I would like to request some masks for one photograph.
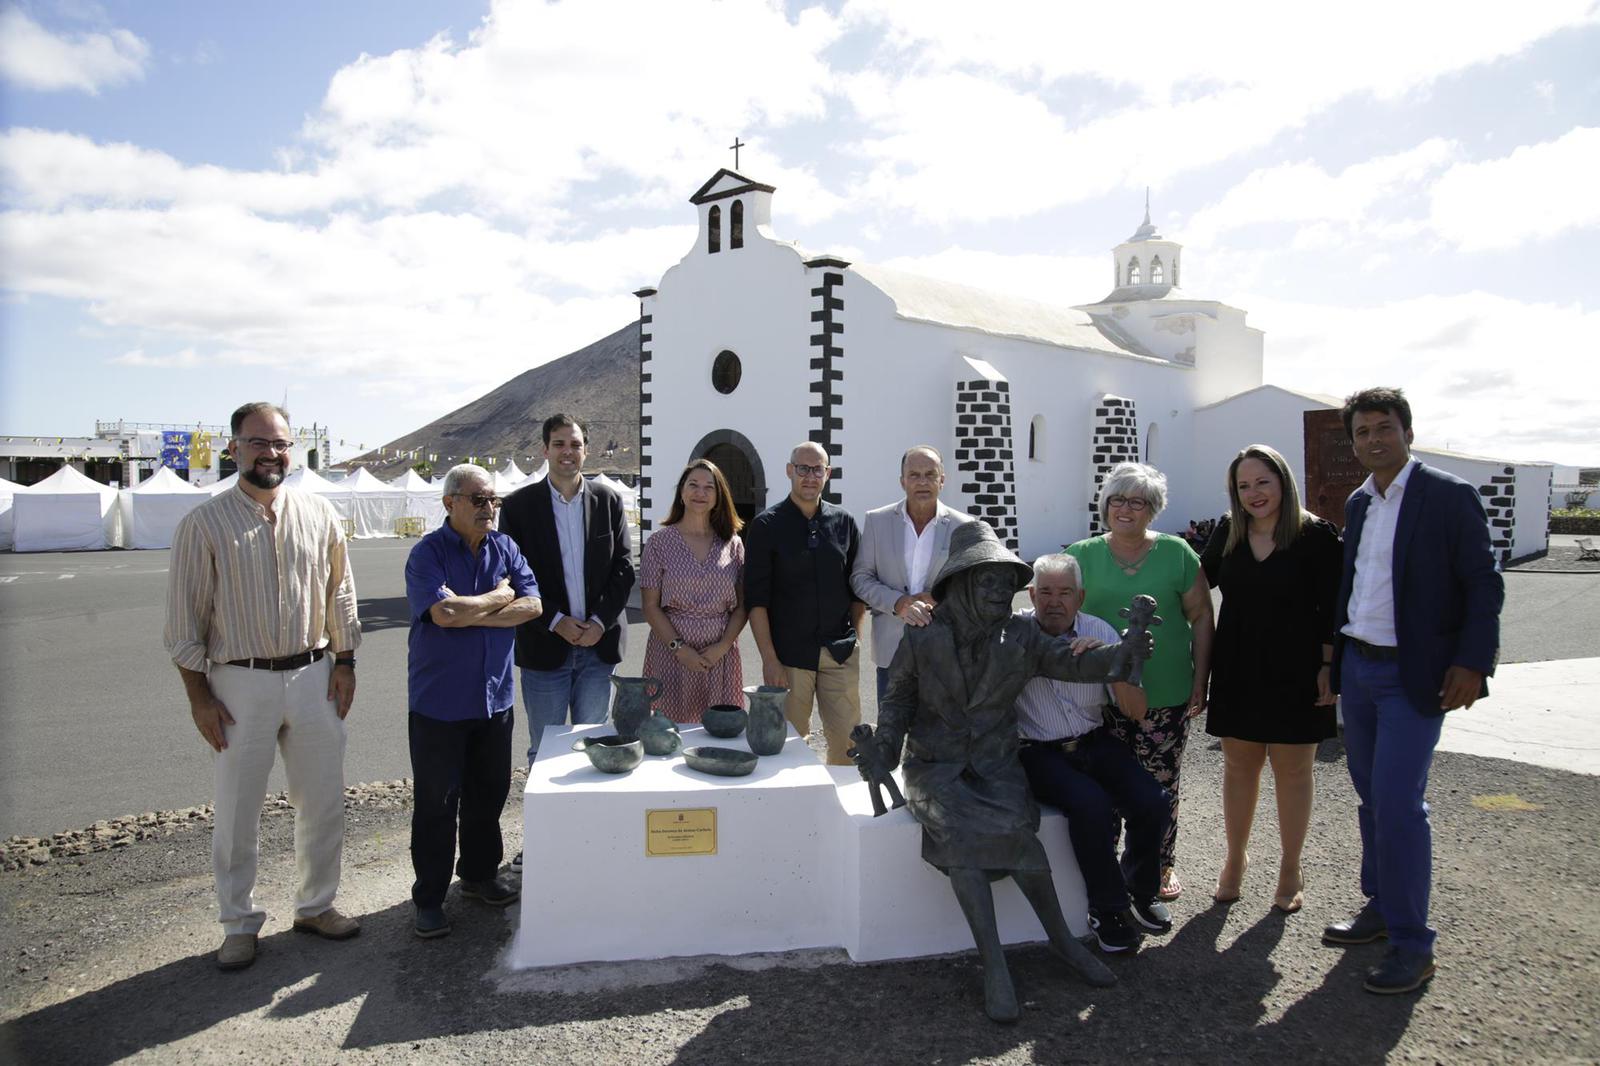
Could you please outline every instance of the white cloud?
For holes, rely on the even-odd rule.
[[[1482,291],[1401,300],[1374,307],[1346,307],[1246,296],[1237,302],[1249,311],[1251,324],[1266,331],[1266,380],[1291,387],[1340,396],[1379,383],[1404,387],[1415,409],[1418,444],[1507,458],[1577,462],[1590,461],[1600,448],[1593,403],[1575,402],[1571,391],[1551,384],[1594,381],[1593,353],[1600,350],[1600,312],[1575,305],[1525,302]],[[1526,373],[1525,368],[1536,361],[1539,373]]]
[[[1507,157],[1475,163],[1461,163],[1448,170],[1433,187],[1431,218],[1433,228],[1464,251],[1504,249],[1578,229],[1600,226],[1600,202],[1594,191],[1600,184],[1600,127],[1578,127],[1553,141],[1519,147]]]
[[[1359,233],[1361,237],[1412,235],[1420,226],[1399,223],[1383,235],[1372,214],[1380,202],[1409,194],[1458,156],[1458,147],[1446,139],[1432,138],[1405,152],[1370,159],[1331,174],[1312,161],[1288,163],[1254,171],[1233,187],[1217,202],[1199,210],[1182,226],[1185,240],[1201,246],[1215,245],[1224,233],[1264,224],[1287,223],[1304,227],[1304,238],[1297,238],[1300,248],[1338,244]]]
[[[150,49],[142,39],[125,29],[71,34],[52,33],[15,6],[0,11],[0,76],[20,87],[40,91],[76,90],[95,95],[103,88],[142,78]]]
[[[149,355],[142,349],[133,349],[106,361],[113,365],[143,368],[193,368],[202,364],[203,360],[193,348],[185,348],[179,351],[163,355]]]
[[[1452,73],[1518,52],[1559,29],[1600,20],[1600,11],[1588,0],[1486,8],[1467,19],[1450,3],[1401,4],[1370,0],[1317,11],[1301,5],[1260,2],[1227,9],[1175,0],[1140,4],[1136,19],[1118,5],[1042,5],[1033,0],[918,0],[851,0],[840,17],[848,27],[881,30],[889,42],[870,76],[849,81],[850,99],[870,128],[857,150],[874,164],[869,189],[880,204],[904,206],[933,221],[1010,217],[1091,198],[1124,185],[1154,184],[1260,146],[1341,100],[1362,94],[1392,100]]]
[[[349,374],[366,386],[393,379],[436,403],[432,385],[482,391],[537,363],[580,347],[628,322],[638,311],[629,290],[655,278],[694,238],[684,226],[601,234],[591,242],[533,243],[472,216],[423,213],[368,218],[338,213],[320,225],[262,218],[229,206],[74,209],[49,212],[12,211],[0,216],[0,244],[8,250],[0,269],[0,282],[13,291],[84,300],[99,323],[167,339],[182,350],[176,355],[150,355],[146,344],[113,360],[121,366],[162,368],[220,359],[285,368],[306,376]]]

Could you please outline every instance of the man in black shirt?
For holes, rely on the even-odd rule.
[[[829,458],[823,446],[808,441],[793,448],[786,471],[792,486],[788,497],[759,514],[746,529],[745,599],[751,627],[762,657],[764,683],[789,688],[785,713],[802,738],[809,735],[814,697],[822,721],[831,765],[849,765],[850,731],[860,720],[858,630],[866,605],[852,594],[849,579],[860,541],[858,525],[848,512],[821,499],[829,473]]]

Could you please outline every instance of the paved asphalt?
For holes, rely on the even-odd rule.
[[[162,648],[167,551],[0,554],[0,837],[45,834],[83,827],[103,818],[208,803],[212,794],[210,753],[193,728],[175,671]],[[360,656],[358,694],[350,718],[345,776],[350,783],[410,777],[405,725],[406,610],[403,595],[403,566],[411,541],[356,541],[351,549],[365,634]],[[1508,603],[1503,617],[1502,662],[1595,656],[1594,634],[1600,631],[1600,580],[1593,575],[1507,574]],[[646,629],[634,623],[622,672],[640,674]],[[877,719],[870,666],[862,671],[863,711],[868,721]],[[741,642],[748,681],[758,680],[759,661],[747,631]],[[526,749],[526,728],[519,715],[514,751]],[[280,768],[273,773],[272,790],[285,788]]]

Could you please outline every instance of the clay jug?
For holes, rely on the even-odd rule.
[[[652,702],[660,695],[663,685],[659,679],[648,677],[628,677],[613,675],[611,681],[616,691],[612,709],[612,720],[618,734],[638,736],[643,725],[650,714]]]
[[[653,756],[668,756],[677,754],[683,747],[682,739],[676,723],[659,711],[652,710],[640,728],[638,733],[646,753]]]
[[[751,751],[759,755],[768,756],[778,754],[786,741],[788,724],[784,714],[785,702],[789,689],[777,686],[760,685],[743,688],[749,703],[749,720],[746,732],[747,743]]]

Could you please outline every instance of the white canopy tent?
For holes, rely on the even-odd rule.
[[[48,478],[13,496],[14,548],[18,551],[104,550],[119,544],[120,513],[117,504],[118,491],[93,481],[70,466],[63,466]]]
[[[214,496],[233,489],[238,484],[239,476],[236,472],[204,488],[209,493]]]
[[[340,517],[344,519],[351,519],[351,494],[347,482],[334,482],[324,478],[309,468],[301,467],[292,471],[284,480],[283,484],[301,491],[319,494],[331,503]]]
[[[596,474],[591,479],[593,483],[603,485],[615,491],[622,499],[626,511],[636,512],[638,508],[638,494],[637,490],[603,474]]]
[[[519,484],[526,479],[527,474],[519,468],[512,458],[502,470],[505,474],[512,484]]]
[[[407,514],[407,494],[405,489],[383,482],[363,466],[334,487],[348,491],[349,497],[349,516],[354,524],[354,536],[358,538],[389,537],[398,535],[395,522]]]
[[[14,546],[14,530],[12,510],[14,494],[27,492],[27,488],[0,477],[0,550],[12,550]]]
[[[431,530],[443,523],[445,515],[442,503],[442,484],[431,483],[421,477],[413,470],[407,470],[403,476],[389,483],[392,488],[400,489],[406,495],[405,516],[422,519],[425,530]]]
[[[205,489],[190,485],[165,466],[154,475],[134,488],[123,490],[119,495],[124,546],[135,549],[157,549],[170,547],[177,524],[192,509],[212,497]]]

